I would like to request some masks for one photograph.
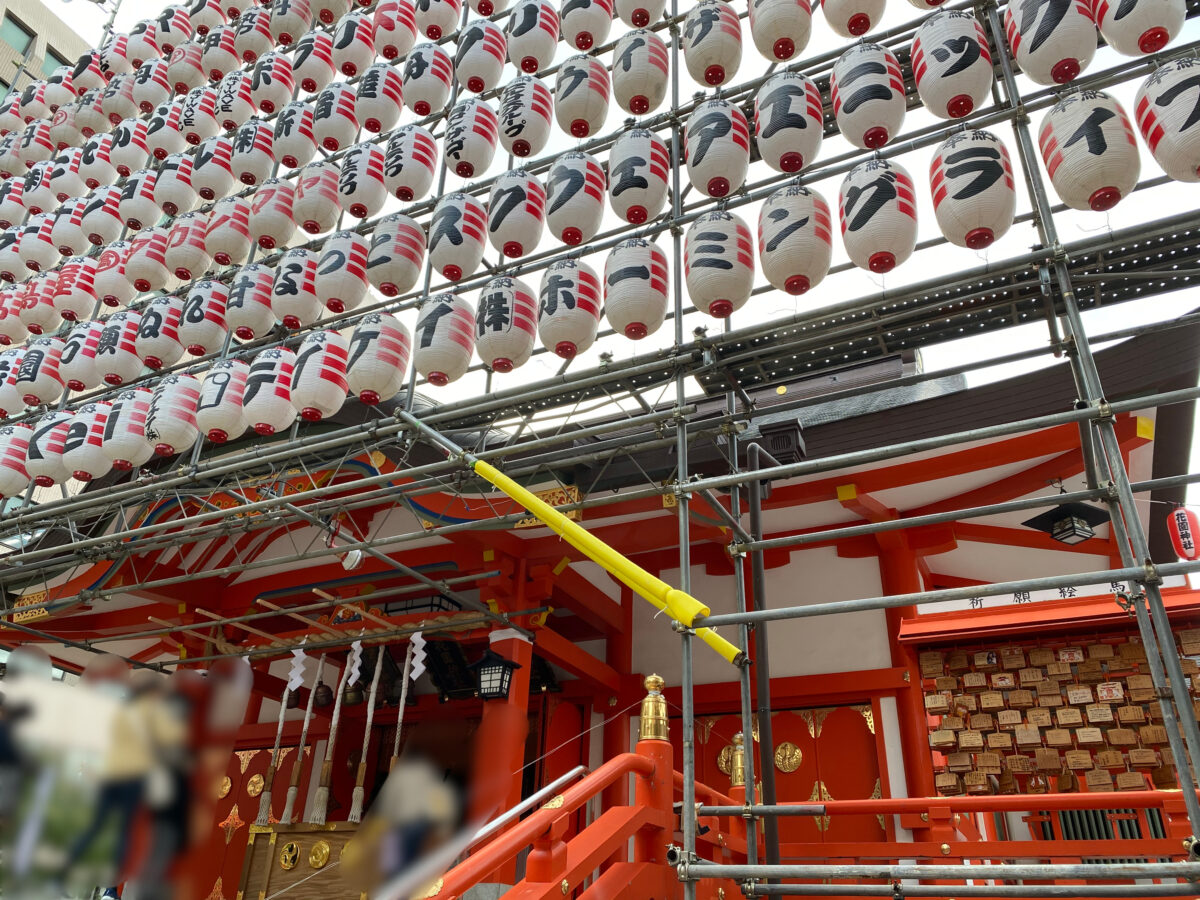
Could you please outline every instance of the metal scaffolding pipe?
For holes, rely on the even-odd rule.
[[[1094,884],[1054,885],[923,885],[899,883],[894,885],[828,884],[777,885],[767,884],[755,884],[747,886],[746,891],[749,896],[836,896],[889,897],[901,900],[905,897],[926,897],[947,898],[970,897],[1024,898],[1088,898],[1177,897],[1195,897],[1197,889],[1193,884],[1156,884],[1098,885]]]
[[[1200,863],[1188,862],[1045,864],[862,864],[839,865],[813,864],[766,866],[725,865],[700,862],[679,864],[680,879],[711,878],[736,880],[776,878],[829,879],[863,878],[880,879],[978,880],[985,879],[1018,880],[1082,879],[1092,881],[1107,881],[1122,879],[1174,878],[1192,880],[1200,879]],[[902,851],[902,845],[894,845],[898,853]]]
[[[955,813],[990,812],[1020,812],[1058,810],[1113,809],[1115,794],[1097,793],[1063,793],[934,797],[909,797],[851,800],[834,800],[821,803],[787,803],[772,805],[758,804],[747,806],[702,806],[699,814],[717,816],[750,814],[768,816],[887,815],[928,812],[932,806]],[[1162,791],[1141,791],[1120,792],[1120,808],[1161,809],[1168,796]]]

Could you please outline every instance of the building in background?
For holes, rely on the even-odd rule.
[[[0,0],[0,84],[5,90],[12,87],[23,88],[32,80],[47,77],[59,66],[73,63],[88,47],[85,41],[40,0]]]

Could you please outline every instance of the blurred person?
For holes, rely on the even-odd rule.
[[[4,693],[0,691],[0,833],[7,833],[17,806],[23,780],[30,764],[19,746],[16,733],[17,725],[31,714],[31,709],[27,704],[10,702]]]

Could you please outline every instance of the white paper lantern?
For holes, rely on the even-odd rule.
[[[195,89],[185,97],[181,109],[180,125],[187,143],[195,146],[206,139],[219,133],[220,127],[216,115],[217,94],[215,86]]]
[[[452,165],[456,174],[463,178],[469,178],[486,173],[493,159],[498,140],[498,117],[490,105],[474,98],[469,98],[455,105],[448,118],[444,142],[444,152],[448,165]]]
[[[915,191],[910,175],[897,163],[885,160],[872,160],[860,164],[850,171],[842,183],[839,194],[839,206],[842,236],[848,256],[856,266],[878,273],[886,273],[905,261],[911,254],[915,246],[917,230]]]
[[[319,259],[318,252],[302,248],[293,248],[283,255],[276,269],[272,290],[272,310],[287,329],[295,329],[312,324],[319,318],[322,307],[315,290],[315,282]]]
[[[190,41],[177,46],[169,58],[167,76],[176,93],[183,94],[205,83],[208,75],[202,63],[204,49],[201,43]]]
[[[1189,182],[1200,181],[1200,119],[1195,112],[1196,94],[1192,92],[1200,83],[1200,60],[1188,57],[1164,64],[1146,79],[1137,92],[1135,109],[1140,131],[1155,160],[1168,176],[1178,181]]]
[[[613,51],[612,82],[613,93],[619,108],[635,115],[643,115],[658,107],[664,101],[669,81],[668,50],[666,44],[653,32],[641,30],[627,32],[619,41]]]
[[[338,413],[345,401],[348,387],[347,378],[348,345],[345,339],[335,331],[318,331],[310,334],[302,341],[297,352],[291,399],[293,405],[305,421],[318,421]]]
[[[438,157],[437,145],[432,135],[421,126],[407,125],[393,132],[388,142],[385,154],[384,180],[386,190],[399,199],[407,202],[424,197],[431,188]]]
[[[135,342],[135,351],[147,367],[155,371],[175,365],[183,356],[184,349],[179,337],[179,327],[183,309],[183,298],[172,295],[165,295],[154,298],[143,310]]]
[[[57,291],[58,272],[50,271],[36,276],[28,281],[23,304],[18,314],[28,330],[35,335],[54,332],[60,327],[61,317],[54,305],[54,298]]]
[[[100,246],[111,243],[119,237],[124,226],[119,209],[121,197],[121,188],[115,185],[98,189],[92,196],[85,208],[80,224],[92,245]]]
[[[27,166],[20,157],[18,151],[20,140],[20,134],[11,133],[0,141],[0,178],[7,179],[20,176],[27,170]]]
[[[602,131],[607,116],[610,88],[608,71],[597,58],[580,55],[569,58],[560,66],[557,77],[555,95],[555,115],[560,128],[575,137],[580,138]]]
[[[271,31],[271,11],[267,8],[253,8],[248,10],[239,19],[236,27],[235,48],[238,55],[245,63],[253,64],[262,56],[272,51],[276,43]]]
[[[0,232],[0,279],[6,282],[15,282],[18,275],[25,276],[25,270],[24,263],[18,252],[22,226],[15,226]]]
[[[288,57],[278,53],[268,53],[261,56],[255,68],[251,83],[251,100],[262,113],[269,115],[286,106],[291,99],[295,90],[295,80],[291,62]]]
[[[134,230],[152,226],[162,218],[162,212],[156,203],[154,197],[154,191],[157,175],[156,170],[144,169],[130,175],[122,190],[122,196],[119,206],[120,215],[128,227]]]
[[[553,105],[551,94],[542,82],[530,76],[521,76],[509,82],[500,97],[499,140],[506,151],[518,157],[536,156],[545,146],[549,136]]]
[[[184,99],[159,106],[146,125],[145,137],[146,149],[155,160],[164,160],[170,154],[185,151],[187,143],[182,124]]]
[[[271,126],[262,119],[254,118],[239,128],[233,139],[233,150],[231,158],[231,169],[235,178],[245,185],[255,185],[269,178],[274,170],[275,162],[273,155],[273,131]]]
[[[101,67],[106,79],[110,80],[119,75],[130,72],[134,66],[128,56],[128,35],[118,33],[110,34],[107,41],[100,50]]]
[[[702,215],[689,226],[684,242],[684,272],[687,291],[696,308],[716,318],[726,318],[746,303],[750,296],[754,279],[753,243],[750,230],[741,217],[719,210]]]
[[[45,120],[38,120],[28,124],[22,134],[20,153],[22,158],[28,166],[51,159],[56,151],[66,148],[56,146],[55,142],[51,137],[51,124]]]
[[[488,217],[488,238],[494,248],[511,258],[519,257],[536,249],[541,237],[545,219],[546,193],[540,182],[522,168],[504,172],[494,182],[489,196]]]
[[[845,51],[834,64],[831,77],[831,101],[839,130],[848,141],[861,149],[876,149],[884,145],[901,130],[906,108],[904,79],[897,58],[890,50],[879,44],[861,43]]]
[[[764,275],[773,287],[792,295],[803,294],[821,282],[829,270],[832,248],[831,210],[822,196],[804,186],[790,185],[775,191],[760,208],[758,232],[759,257]]]
[[[936,149],[930,168],[931,188],[937,222],[944,236],[954,245],[976,249],[985,248],[1004,235],[1013,224],[1016,200],[1013,169],[1007,149],[997,137],[986,131],[968,131],[953,136]]]
[[[23,202],[26,209],[31,215],[37,215],[53,208],[58,201],[50,184],[50,177],[53,164],[51,160],[34,164],[23,178]]]
[[[1052,183],[1063,202],[1074,209],[1103,211],[1111,208],[1136,187],[1140,164],[1132,126],[1123,108],[1110,95],[1097,91],[1084,91],[1063,99],[1047,112],[1039,133],[1041,154]]]
[[[474,273],[481,263],[484,251],[487,214],[482,204],[471,195],[455,192],[443,196],[435,206],[430,223],[428,245],[431,267],[450,281],[457,281]]]
[[[253,197],[249,224],[251,238],[260,247],[267,250],[287,246],[295,235],[296,224],[292,216],[294,189],[289,182],[274,178],[263,183]]]
[[[59,366],[65,343],[62,338],[50,336],[33,339],[26,346],[14,385],[28,408],[55,404],[65,391],[59,370]]]
[[[219,444],[239,438],[247,429],[248,424],[243,407],[243,401],[250,369],[248,364],[238,359],[226,359],[215,362],[205,375],[195,413],[196,427],[209,441]]]
[[[415,43],[417,34],[415,12],[409,0],[379,0],[375,7],[374,18],[376,49],[385,60],[393,60],[406,55]]]
[[[222,26],[227,20],[227,14],[220,0],[196,0],[189,8],[190,21],[196,35],[203,37],[213,29]]]
[[[162,52],[157,39],[157,23],[152,19],[146,19],[138,22],[129,33],[126,48],[126,54],[135,68],[141,66],[148,60],[152,60],[161,56]]]
[[[204,213],[199,214],[189,213],[174,220],[170,227],[166,258],[167,267],[182,281],[187,282],[206,273],[213,262],[207,250],[205,244],[210,217]]]
[[[1044,85],[1069,83],[1091,64],[1097,42],[1095,24],[1087,4],[1083,2],[1053,5],[1035,0],[1014,0],[1005,8],[1004,21],[1007,38],[1017,65],[1034,82]]]
[[[149,461],[154,454],[154,443],[147,438],[145,428],[153,398],[152,391],[146,387],[121,392],[113,403],[105,423],[101,449],[115,471],[128,471]],[[87,470],[93,478],[102,473]],[[68,452],[68,463],[73,457]],[[69,434],[67,446],[69,451],[70,441]]]
[[[657,331],[664,321],[668,306],[668,265],[666,255],[654,242],[639,238],[631,238],[619,243],[606,258],[604,270],[604,309],[611,328],[633,340],[639,340]]]
[[[333,43],[330,35],[322,31],[309,31],[299,40],[292,58],[293,72],[303,91],[313,93],[323,88],[331,82],[335,74],[332,57],[333,51]]]
[[[164,290],[171,282],[173,274],[166,264],[166,250],[169,239],[169,230],[164,227],[155,227],[142,230],[133,236],[131,249],[126,264],[126,274],[132,281],[136,289],[141,292]]]
[[[585,51],[606,42],[611,28],[613,12],[612,0],[564,0],[560,9],[561,28],[563,39],[568,47],[574,47]]]
[[[685,131],[685,150],[689,180],[696,189],[712,197],[723,197],[739,189],[744,182],[749,164],[749,129],[744,116],[736,106],[724,100],[714,99],[700,104],[689,117]]]
[[[145,166],[151,154],[147,142],[147,122],[140,119],[127,119],[113,130],[109,147],[108,156],[109,161],[119,175],[126,177],[133,171]],[[113,179],[102,179],[99,184],[105,184]]]
[[[452,34],[457,30],[461,16],[462,0],[414,0],[414,10],[417,30],[431,40],[436,41]]]
[[[30,479],[26,469],[26,460],[33,431],[32,426],[26,423],[17,423],[0,428],[0,499],[20,496],[28,486]]]
[[[18,251],[28,270],[35,272],[49,270],[60,261],[61,255],[52,238],[52,230],[55,219],[53,214],[43,213],[29,218],[24,225],[18,247]]]
[[[306,165],[295,180],[296,188],[292,209],[292,217],[308,234],[318,234],[328,232],[336,226],[340,213],[338,190],[340,175],[339,166],[334,162],[324,161]]]
[[[338,202],[341,208],[352,216],[360,219],[378,214],[388,196],[384,181],[385,156],[384,150],[374,143],[360,143],[351,148],[341,161],[338,192]]]
[[[173,154],[163,162],[158,171],[154,186],[154,201],[163,212],[172,217],[190,212],[198,203],[198,195],[192,184],[194,161],[193,155]]]
[[[424,231],[414,219],[402,214],[394,214],[381,220],[373,229],[366,271],[369,282],[386,297],[394,297],[406,292],[415,286],[422,272],[426,247]]]
[[[20,92],[19,109],[20,116],[26,123],[36,119],[49,119],[51,112],[45,99],[47,83],[42,80],[33,80]]]
[[[56,68],[46,80],[46,89],[43,97],[49,111],[52,115],[60,107],[73,101],[76,95],[73,88],[72,67],[64,65]]]
[[[59,364],[59,375],[66,387],[72,391],[92,390],[102,383],[96,365],[96,354],[104,326],[102,322],[95,320],[88,320],[77,323],[68,334]]]
[[[23,303],[23,291],[10,289],[0,292],[0,347],[7,347],[24,341],[28,335],[28,329],[18,316]]]
[[[216,115],[221,128],[226,131],[236,129],[248,121],[256,113],[252,93],[252,75],[236,69],[225,76],[217,87]]]
[[[356,115],[366,130],[373,133],[390,132],[398,122],[403,102],[403,81],[400,71],[394,66],[380,62],[366,69],[357,87],[356,100]]]
[[[458,80],[469,92],[478,93],[493,89],[499,84],[506,58],[507,46],[503,32],[494,24],[485,20],[474,20],[458,36],[455,71]]]
[[[353,142],[358,131],[358,124],[355,114],[355,90],[343,81],[327,86],[315,99],[313,107],[313,134],[317,142],[328,151],[332,152]]]
[[[132,96],[140,112],[148,113],[169,100],[174,90],[174,85],[169,76],[169,64],[167,60],[159,58],[149,60],[137,69],[133,76]]]
[[[335,68],[347,77],[353,77],[370,66],[375,56],[374,33],[374,25],[369,15],[359,12],[350,12],[339,19],[334,35],[332,60]]]
[[[56,311],[64,321],[75,322],[87,318],[95,312],[98,301],[95,292],[95,276],[98,265],[97,258],[82,256],[74,256],[65,260],[59,269],[59,276],[53,303]]]
[[[533,289],[519,280],[509,277],[497,277],[488,282],[481,292],[475,322],[475,349],[482,362],[495,372],[507,373],[525,364],[534,350],[538,318],[538,299]]]
[[[219,81],[224,75],[240,66],[241,60],[236,45],[236,27],[227,25],[223,25],[213,29],[205,36],[201,64],[210,81]]]
[[[804,50],[810,38],[812,15],[810,0],[760,0],[749,3],[749,19],[751,34],[757,50],[765,58],[773,62],[777,60],[788,60]]]
[[[78,103],[71,103],[60,107],[55,113],[51,121],[49,136],[54,147],[60,150],[70,146],[78,146],[84,139],[81,131],[77,124],[77,119],[79,108]]]
[[[308,163],[315,155],[317,147],[313,130],[313,106],[300,102],[292,102],[283,107],[276,119],[273,140],[273,151],[276,159],[285,167],[293,169]]]
[[[119,75],[112,80],[101,96],[101,108],[111,127],[120,123],[124,118],[136,116],[140,113],[139,105],[133,94],[133,89],[135,84],[133,72],[127,75]]]
[[[271,292],[274,282],[275,268],[257,263],[240,268],[229,283],[229,294],[226,306],[226,324],[240,340],[249,341],[267,334],[274,327],[276,320],[271,304]]]
[[[561,358],[570,359],[587,350],[595,340],[601,315],[601,291],[599,278],[591,268],[578,260],[567,259],[555,262],[543,272],[539,294],[538,319],[538,332],[541,343]]]
[[[514,7],[509,16],[506,28],[507,50],[509,59],[520,71],[531,75],[550,66],[554,59],[559,37],[560,21],[558,11],[550,0],[521,0]]]
[[[293,44],[313,25],[314,14],[309,0],[278,0],[271,6],[270,29],[276,43],[286,46]]]
[[[108,244],[100,255],[95,276],[94,285],[97,297],[107,306],[116,307],[127,304],[136,296],[137,292],[126,273],[126,265],[132,246],[131,241],[121,241]]]
[[[1118,52],[1130,56],[1156,53],[1164,48],[1180,34],[1186,15],[1186,4],[1181,0],[1128,0],[1112,4],[1111,0],[1092,0],[1092,13],[1101,34],[1109,45]]]
[[[196,419],[196,411],[200,400],[201,384],[196,378],[186,374],[172,374],[160,380],[155,387],[145,425],[145,436],[153,445],[155,455],[166,457],[186,451],[194,445],[199,436]]]
[[[606,184],[604,172],[596,158],[580,151],[572,151],[559,156],[547,174],[547,226],[555,237],[569,246],[575,246],[590,240],[599,230],[603,215]]]
[[[223,347],[228,333],[226,321],[226,305],[230,291],[221,281],[205,280],[193,285],[184,303],[179,329],[179,340],[190,355],[201,356],[218,352]]]
[[[0,181],[0,228],[6,229],[22,222],[26,216],[26,211],[23,201],[24,178],[10,178]]]
[[[291,401],[291,395],[296,356],[291,350],[280,347],[262,351],[256,357],[247,375],[242,401],[244,420],[257,434],[268,436],[287,429],[295,420],[297,413]]]
[[[9,135],[22,129],[25,122],[21,110],[21,98],[20,91],[10,90],[4,93],[3,98],[0,102],[0,134]],[[73,103],[75,98],[73,92],[69,101]]]
[[[13,417],[21,413],[24,408],[24,403],[21,397],[21,393],[15,385],[24,351],[24,347],[7,350],[0,354],[0,420]]]
[[[250,229],[251,203],[247,197],[226,197],[216,203],[209,217],[205,234],[205,250],[217,264],[224,266],[241,264],[248,258],[254,242]]]
[[[665,9],[665,0],[616,0],[615,11],[619,18],[628,25],[635,28],[643,28],[662,17]]]
[[[609,159],[609,198],[613,211],[623,219],[633,224],[642,224],[660,214],[666,202],[669,165],[669,151],[664,141],[648,129],[635,129],[621,134],[612,147]]]
[[[63,440],[62,463],[66,470],[77,480],[85,482],[104,476],[112,469],[112,461],[102,449],[104,435],[111,409],[110,403],[100,401],[87,404],[78,409],[71,419]]]
[[[448,101],[453,73],[453,64],[451,58],[435,44],[420,44],[413,48],[406,57],[403,76],[403,101],[419,116],[427,116],[436,110],[442,110]]]
[[[404,386],[411,349],[411,341],[408,331],[400,321],[392,315],[384,313],[371,313],[361,319],[355,329],[349,345],[347,381],[349,390],[365,405],[374,405],[394,398]]]
[[[993,80],[993,65],[984,31],[975,16],[967,11],[947,10],[934,14],[918,27],[911,49],[912,68],[919,96],[926,107],[939,118],[959,118],[984,105],[988,99]]]
[[[63,454],[67,434],[75,414],[67,409],[45,413],[34,425],[33,433],[30,439],[24,465],[29,478],[37,485],[44,488],[66,481],[70,474],[64,463]]]
[[[77,96],[81,96],[86,92],[103,88],[106,83],[99,50],[91,49],[82,54],[77,60],[71,75],[72,86]]]
[[[367,267],[370,244],[368,238],[353,231],[340,231],[330,236],[322,246],[318,261],[315,284],[315,292],[319,302],[335,314],[356,308],[366,296],[368,291]]]
[[[87,188],[94,190],[102,184],[110,184],[117,180],[118,173],[110,157],[113,140],[113,134],[105,134],[90,139],[81,147],[79,174]]]
[[[823,140],[824,118],[820,91],[812,80],[797,72],[788,71],[774,75],[763,84],[756,98],[754,120],[758,148],[763,161],[776,171],[792,173],[800,171],[816,159]]]
[[[688,12],[683,23],[682,41],[685,63],[693,80],[700,84],[719,86],[731,80],[740,66],[742,52],[740,20],[736,11],[723,0],[700,0]]]
[[[867,33],[881,21],[885,6],[885,0],[824,0],[822,7],[827,22],[835,33],[846,38],[857,37]]]
[[[453,293],[444,293],[429,298],[421,304],[414,333],[415,346],[413,363],[417,373],[436,386],[443,386],[462,377],[469,368],[474,347],[475,312],[467,301]]]

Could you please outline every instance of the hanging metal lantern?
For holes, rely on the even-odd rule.
[[[512,673],[522,665],[503,658],[489,647],[480,659],[468,666],[476,675],[476,696],[483,700],[503,700],[508,697],[511,687]]]
[[[1058,505],[1058,506],[1022,523],[1026,527],[1030,527],[1048,534],[1056,541],[1069,545],[1074,545],[1094,537],[1096,527],[1109,521],[1110,517],[1107,511],[1090,504],[1072,502]]]

